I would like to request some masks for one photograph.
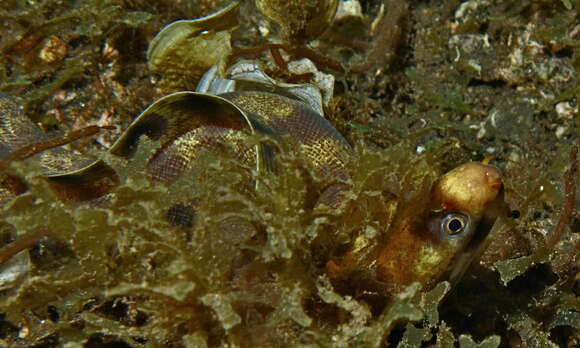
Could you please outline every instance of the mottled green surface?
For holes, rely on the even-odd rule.
[[[123,182],[108,205],[71,207],[61,204],[41,178],[34,159],[13,164],[11,171],[28,179],[30,192],[17,198],[0,212],[0,243],[46,228],[49,235],[29,252],[33,268],[23,281],[0,295],[0,346],[15,347],[147,347],[235,347],[352,347],[417,346],[504,347],[522,345],[532,347],[578,345],[580,331],[577,270],[578,215],[571,217],[561,241],[552,249],[547,246],[566,198],[562,176],[570,166],[569,155],[580,126],[578,113],[580,53],[579,1],[491,1],[410,2],[406,34],[395,59],[387,66],[379,65],[363,74],[336,74],[335,98],[326,115],[356,148],[351,170],[355,191],[342,211],[312,211],[312,196],[307,189],[320,185],[297,154],[289,149],[281,176],[259,178],[268,190],[248,191],[245,179],[251,170],[223,158],[205,167],[216,180],[201,186],[195,183],[195,171],[168,187],[155,186],[138,174],[155,143],[140,144],[138,156],[128,164],[102,154],[116,132],[74,143],[69,147],[101,156],[122,174]],[[149,41],[166,22],[208,14],[227,1],[187,1],[177,5],[172,1],[3,1],[0,5],[0,91],[22,97],[28,116],[53,135],[99,121],[124,128],[144,107],[176,86],[147,70],[145,54]],[[405,196],[411,202],[425,194],[418,183],[468,160],[479,160],[490,153],[506,175],[506,198],[521,217],[494,230],[488,252],[453,291],[444,282],[427,294],[413,286],[397,298],[368,301],[335,291],[325,275],[324,264],[333,250],[363,231],[385,231],[389,226],[377,222],[376,196]],[[258,46],[277,36],[277,26],[269,25],[269,35],[262,37],[255,28],[266,23],[252,11],[242,10],[243,25],[232,34],[234,47]],[[365,51],[351,49],[322,37],[314,50],[349,65],[364,60]],[[166,207],[178,202],[196,202],[195,228],[175,227],[166,222]],[[38,57],[54,35],[66,46],[66,53],[49,62]],[[362,4],[369,23],[378,12],[380,1],[367,1]],[[226,233],[230,224],[242,224],[239,234]],[[417,145],[427,150],[417,155]]]

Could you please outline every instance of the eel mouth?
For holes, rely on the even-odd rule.
[[[433,192],[435,200],[443,210],[456,211],[469,216],[475,225],[468,240],[465,240],[461,250],[457,250],[447,269],[445,278],[453,284],[458,282],[474,260],[478,259],[485,250],[489,242],[489,236],[496,222],[502,217],[507,216],[508,208],[505,202],[501,171],[495,166],[479,162],[469,162],[445,174],[436,185]]]
[[[448,280],[453,284],[457,283],[468,269],[473,261],[478,259],[485,251],[491,240],[490,234],[496,224],[501,224],[503,219],[508,218],[510,210],[504,199],[504,190],[501,182],[498,183],[494,180],[491,185],[497,185],[498,192],[494,200],[488,203],[483,214],[477,223],[477,227],[473,235],[464,248],[456,257],[450,266]]]

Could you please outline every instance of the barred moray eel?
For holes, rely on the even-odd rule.
[[[171,183],[195,164],[202,149],[211,149],[224,143],[231,146],[240,161],[253,165],[260,171],[276,171],[276,150],[263,142],[249,148],[245,139],[255,133],[293,142],[310,166],[322,177],[341,179],[323,191],[317,203],[337,207],[341,202],[341,192],[349,189],[346,183],[349,176],[346,164],[352,152],[347,142],[329,122],[302,102],[279,95],[265,92],[249,91],[224,93],[218,96],[192,92],[179,92],[160,99],[144,111],[129,127],[108,151],[113,155],[130,160],[134,154],[141,136],[146,136],[162,145],[149,159],[145,171],[153,181]],[[427,208],[395,221],[387,236],[381,236],[381,241],[373,260],[365,264],[355,261],[356,253],[352,253],[339,260],[329,260],[327,271],[330,277],[336,279],[343,277],[355,268],[373,274],[373,278],[394,290],[418,280],[427,287],[444,277],[453,280],[459,279],[473,258],[478,255],[494,222],[505,210],[501,186],[501,175],[495,167],[479,163],[467,163],[446,174],[434,184]],[[40,154],[45,177],[62,201],[69,202],[82,202],[95,200],[111,192],[120,181],[116,173],[102,161],[75,160],[75,156],[61,149],[52,149]],[[0,96],[0,156],[45,138],[42,132],[24,116],[12,99],[6,96]],[[25,188],[13,184],[16,179],[5,173],[0,184],[0,203],[23,192]]]

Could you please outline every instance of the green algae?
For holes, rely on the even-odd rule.
[[[493,336],[486,339],[479,343],[476,343],[470,336],[466,335],[461,335],[459,338],[459,343],[461,348],[495,348],[499,347],[500,343],[500,336]]]
[[[288,198],[306,195],[304,176],[309,170],[300,167],[303,160],[295,152],[284,156],[288,170],[268,179],[269,192],[246,190],[242,173],[247,170],[234,161],[221,158],[210,160],[204,174],[212,173],[212,181],[195,180],[199,166],[169,187],[155,186],[144,178],[127,175],[158,146],[148,140],[140,144],[133,163],[104,158],[120,174],[123,183],[109,196],[107,205],[70,207],[60,202],[34,170],[34,161],[13,165],[14,172],[27,172],[32,186],[29,193],[18,197],[3,209],[10,217],[7,221],[23,234],[46,227],[50,239],[60,240],[72,250],[74,261],[55,266],[47,276],[40,268],[23,284],[2,299],[2,306],[9,314],[5,319],[18,321],[18,308],[24,305],[36,311],[50,303],[63,316],[75,317],[84,323],[83,337],[140,337],[150,342],[174,341],[178,337],[171,327],[181,326],[185,333],[219,341],[225,338],[241,343],[248,339],[244,333],[261,327],[267,333],[247,341],[262,345],[275,339],[277,332],[298,332],[302,326],[330,339],[321,329],[322,321],[314,316],[316,311],[306,304],[320,293],[325,304],[319,310],[337,305],[354,317],[345,323],[336,322],[338,332],[342,333],[345,345],[360,342],[379,346],[398,321],[423,319],[423,306],[432,320],[437,320],[436,307],[429,301],[412,302],[413,295],[421,296],[417,287],[412,288],[375,320],[365,304],[336,293],[324,278],[322,269],[312,269],[313,259],[326,256],[310,252],[310,246],[319,241],[319,218],[307,205],[308,199],[293,199],[301,204],[291,211],[282,209],[289,205]],[[401,177],[405,177],[402,186],[426,180],[421,171],[431,172],[428,165],[407,164],[398,170],[387,166],[399,156],[404,156],[410,146],[403,146],[378,153],[367,151],[360,157],[365,164],[355,176],[355,194],[373,197],[368,180],[385,171],[391,172],[391,179],[385,183],[402,195]],[[197,201],[195,229],[187,231],[182,227],[170,225],[164,218],[168,207],[186,201]],[[105,304],[110,302],[133,306],[133,315],[143,319],[131,319],[129,313],[108,314]],[[229,218],[246,221],[254,228],[232,230]],[[210,317],[211,326],[218,325],[224,331],[201,329],[209,323],[201,317]],[[431,297],[436,303],[442,298],[441,287]],[[43,216],[51,216],[55,224],[45,225]],[[66,297],[68,303],[65,308],[58,297]],[[53,334],[60,334],[62,329],[53,327]],[[63,333],[62,341],[67,343],[69,334]],[[331,221],[326,223],[333,228],[340,227]],[[311,236],[302,232],[310,227]],[[95,300],[100,305],[87,305]],[[419,199],[411,195],[406,200]],[[371,162],[377,167],[370,171]]]

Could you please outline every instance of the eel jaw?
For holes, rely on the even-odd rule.
[[[497,167],[483,163],[475,162],[470,162],[456,168],[443,176],[435,186],[432,194],[437,206],[446,211],[456,211],[468,215],[475,227],[470,237],[449,263],[445,277],[454,285],[458,282],[474,260],[479,258],[486,249],[489,243],[489,235],[496,222],[501,218],[507,216],[508,208],[504,198],[501,172]]]
[[[448,276],[450,283],[454,285],[458,283],[473,261],[479,259],[484,252],[491,241],[490,235],[495,226],[496,230],[509,215],[509,208],[504,199],[504,194],[503,185],[500,184],[499,191],[496,197],[486,208],[485,212],[478,221],[476,231],[461,253],[457,255],[450,265]]]

